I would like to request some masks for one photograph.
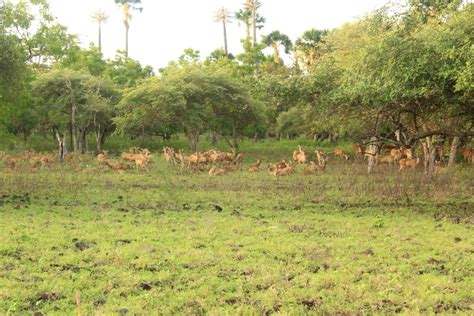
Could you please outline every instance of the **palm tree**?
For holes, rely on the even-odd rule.
[[[285,53],[289,53],[292,47],[292,43],[288,36],[278,31],[273,31],[268,35],[263,38],[263,43],[268,47],[272,47],[274,51],[274,62],[277,63],[281,63],[282,61],[279,54],[279,50],[280,46],[284,46]]]
[[[132,20],[131,9],[138,10],[141,12],[143,8],[135,6],[135,4],[141,4],[141,0],[115,0],[115,3],[119,4],[123,6],[123,20],[125,27],[125,54],[127,58],[128,56],[129,40],[129,35],[130,21]]]
[[[103,10],[96,10],[91,16],[91,17],[94,21],[98,23],[98,46],[100,53],[102,50],[102,29],[101,31],[102,24],[107,22],[109,17],[107,15]]]
[[[250,11],[244,10],[241,9],[235,13],[235,17],[239,22],[239,27],[241,21],[244,25],[245,23],[246,31],[246,39],[250,39],[251,37],[250,33],[251,25],[250,19],[251,17],[251,13]]]
[[[302,36],[298,38],[295,44],[295,55],[296,59],[301,61],[306,67],[310,67],[314,62],[324,54],[324,36],[328,34],[327,30],[310,29],[304,32]]]
[[[261,7],[262,3],[258,0],[246,0],[244,4],[244,6],[247,11],[251,12],[251,22],[253,33],[253,44],[255,45],[257,42],[257,22],[258,24],[257,15],[257,10]]]
[[[231,16],[228,10],[223,7],[222,7],[215,13],[214,20],[216,22],[222,23],[223,24],[224,44],[224,49],[225,55],[227,58],[228,54],[227,31],[226,25],[231,22]]]

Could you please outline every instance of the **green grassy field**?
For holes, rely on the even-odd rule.
[[[474,236],[472,232],[474,220],[474,179],[472,166],[459,166],[450,173],[439,174],[432,182],[426,182],[421,171],[401,173],[388,169],[367,177],[365,165],[355,163],[346,164],[330,162],[326,171],[314,176],[295,175],[278,179],[265,171],[255,174],[240,172],[212,178],[205,173],[187,173],[170,167],[157,157],[150,173],[97,171],[95,162],[84,163],[77,169],[58,163],[37,173],[31,173],[29,168],[13,173],[0,173],[0,314],[77,314],[76,293],[80,293],[82,313],[87,314],[188,314],[192,315],[259,314],[386,314],[449,313],[472,314],[474,310]],[[289,141],[275,145],[270,143],[244,144],[243,149],[250,158],[261,157],[273,162],[290,153],[295,144]]]

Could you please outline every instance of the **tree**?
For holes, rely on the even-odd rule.
[[[55,22],[49,11],[49,7],[46,0],[25,0],[20,2],[8,1],[4,2],[2,9],[2,22],[1,27],[4,34],[16,37],[26,55],[28,61],[34,70],[43,71],[51,67],[55,62],[60,61],[68,54],[69,50],[78,46],[76,37],[67,33],[67,28]],[[33,12],[39,12],[39,18]]]
[[[252,21],[251,23],[252,17],[252,12],[244,8],[245,9],[241,9],[235,13],[235,18],[239,21],[239,25],[240,27],[240,22],[244,24],[245,25],[245,29],[246,35],[244,39],[245,40],[251,41],[251,35]],[[256,28],[259,30],[263,28],[265,22],[265,18],[263,17],[257,12],[256,15]]]
[[[106,67],[104,71],[104,76],[110,78],[118,88],[126,88],[134,86],[138,84],[142,80],[153,76],[153,70],[151,66],[142,67],[139,62],[131,58],[126,56],[126,53],[122,51],[118,51],[114,60],[108,61]]]
[[[53,64],[64,59],[71,51],[77,47],[77,42],[75,37],[68,34],[65,27],[56,23],[49,12],[47,0],[24,0],[22,1],[2,1],[0,8],[0,114],[0,124],[4,126],[6,130],[17,135],[22,134],[26,138],[37,125],[38,121],[35,109],[31,105],[31,83],[36,73],[40,71],[46,71],[51,68]]]
[[[292,43],[288,36],[278,31],[273,31],[268,35],[263,38],[263,43],[268,47],[272,47],[273,49],[273,58],[275,63],[278,64],[282,64],[283,62],[280,56],[279,50],[281,46],[283,46],[285,53],[289,53],[292,47]]]
[[[61,147],[64,143],[63,141],[66,134],[70,133],[71,145],[74,151],[83,151],[87,148],[86,137],[92,126],[95,132],[100,134],[100,138],[98,144],[98,150],[105,140],[105,134],[112,131],[106,129],[105,125],[111,126],[106,120],[110,121],[111,117],[110,112],[113,104],[118,102],[119,96],[110,83],[102,79],[94,77],[86,73],[65,69],[60,69],[40,76],[33,84],[33,93],[36,99],[37,108],[41,115],[43,125],[48,126],[52,129]],[[102,120],[101,126],[98,126],[98,120]],[[65,152],[63,146],[59,152]]]
[[[258,25],[257,27],[258,19],[258,15],[257,10],[261,7],[262,3],[258,0],[246,0],[244,4],[245,10],[251,13],[251,24],[253,32],[253,44],[255,45],[257,42],[257,31]]]
[[[233,150],[237,150],[237,136],[243,133],[244,129],[255,122],[257,117],[254,104],[243,85],[238,83],[228,72],[217,67],[195,63],[182,66],[172,65],[165,70],[160,78],[152,78],[144,82],[127,93],[119,106],[120,115],[114,119],[119,131],[129,131],[155,134],[171,133],[180,130],[185,134],[189,141],[192,152],[197,152],[200,136],[206,131],[217,131],[226,137],[230,136],[233,140],[228,140]]]
[[[313,28],[304,32],[302,36],[298,38],[295,44],[295,55],[297,60],[303,65],[307,68],[314,64],[315,61],[323,56],[323,55],[328,53],[328,49],[324,46],[324,37],[328,34],[328,30],[318,30]]]
[[[141,12],[143,8],[136,5],[141,4],[141,0],[115,0],[115,3],[122,5],[123,9],[123,20],[125,28],[125,56],[128,57],[129,47],[129,33],[130,23],[132,19],[132,16],[130,12],[133,8],[133,10],[137,10]]]
[[[332,106],[337,109],[339,116],[348,115],[360,124],[366,126],[366,138],[371,138],[379,145],[381,141],[387,141],[401,145],[413,145],[421,141],[425,159],[425,172],[430,179],[434,173],[434,164],[438,146],[445,141],[447,137],[464,137],[472,135],[472,123],[474,119],[472,108],[472,74],[471,68],[473,35],[472,22],[474,10],[471,4],[462,10],[452,12],[443,19],[433,18],[414,27],[411,21],[388,14],[382,10],[358,22],[331,33],[327,38],[332,47],[339,47],[331,53],[331,57],[342,74],[337,81]],[[469,77],[467,86],[462,82]],[[347,37],[352,40],[347,44]]]
[[[231,16],[228,10],[223,7],[222,7],[215,13],[214,20],[216,22],[222,23],[223,27],[224,43],[224,48],[225,56],[228,56],[229,52],[228,53],[227,33],[227,29],[226,27],[228,23],[231,23]]]
[[[98,46],[99,52],[102,52],[102,24],[107,22],[109,17],[108,16],[103,10],[96,10],[91,16],[91,17],[98,25]]]
[[[61,68],[66,68],[83,71],[87,72],[94,76],[102,76],[107,68],[111,62],[104,61],[102,54],[96,46],[92,45],[87,49],[83,49],[79,47],[70,50],[68,54],[60,64]]]

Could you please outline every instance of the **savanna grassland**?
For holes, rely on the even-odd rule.
[[[100,170],[94,160],[73,164],[56,163],[35,173],[27,166],[16,172],[0,173],[0,314],[77,314],[76,296],[79,292],[82,313],[86,315],[183,314],[391,314],[473,313],[474,238],[472,232],[474,217],[474,179],[472,166],[460,165],[428,182],[421,170],[402,172],[388,168],[367,176],[364,163],[329,161],[326,170],[313,176],[303,176],[300,169],[296,175],[278,178],[263,170],[258,173],[237,172],[213,178],[206,173],[190,173],[168,165],[156,155],[150,172]],[[259,157],[266,163],[289,155],[296,143],[267,143],[257,145],[246,144],[242,150],[247,153],[245,166]]]

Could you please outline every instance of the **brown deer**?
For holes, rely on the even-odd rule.
[[[288,165],[287,167],[279,169],[277,167],[273,173],[273,175],[278,176],[287,176],[292,174],[295,173],[295,170],[293,166],[292,165]]]
[[[248,172],[255,173],[253,172],[258,172],[260,167],[261,161],[262,160],[257,159],[256,163],[250,165],[248,169]]]
[[[305,164],[307,160],[307,156],[305,151],[304,151],[300,145],[298,146],[298,150],[293,152],[293,159],[296,163],[301,164]]]
[[[318,165],[321,166],[325,166],[326,163],[328,159],[326,154],[321,150],[320,149],[316,149],[315,152],[316,157],[318,161]]]
[[[106,160],[104,163],[106,165],[111,169],[115,171],[120,171],[127,170],[131,169],[130,165],[118,162]]]
[[[420,161],[420,158],[418,157],[410,159],[406,158],[404,158],[399,160],[399,166],[400,166],[399,170],[403,170],[405,168],[412,168],[414,171]]]
[[[215,166],[211,167],[211,168],[208,173],[211,176],[219,176],[224,174],[227,172],[224,169]]]
[[[98,154],[96,158],[97,162],[101,165],[105,163],[104,162],[108,159],[108,151],[103,151],[103,153]]]
[[[345,153],[343,149],[339,148],[335,148],[334,153],[334,157],[338,157],[342,158],[346,161],[350,160],[349,159],[349,156]]]
[[[359,144],[353,144],[352,147],[354,155],[357,158],[364,158],[365,156],[365,146],[363,146]]]

